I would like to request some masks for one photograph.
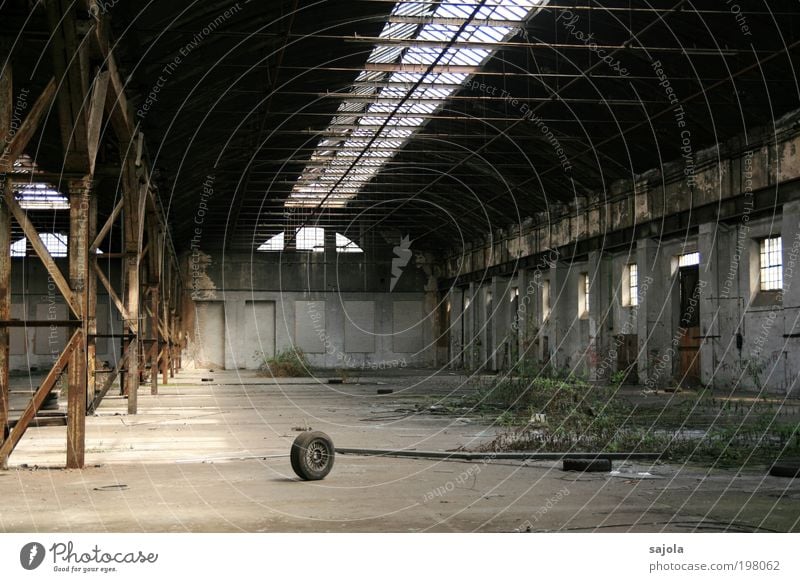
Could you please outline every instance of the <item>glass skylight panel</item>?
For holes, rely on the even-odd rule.
[[[25,210],[65,210],[69,209],[69,201],[62,193],[46,183],[26,183],[22,184],[15,184],[14,188],[16,192],[18,202],[21,208]]]
[[[403,50],[401,46],[380,46],[373,50],[368,60],[369,63],[392,63],[398,58]]]
[[[388,23],[380,34],[380,38],[412,38],[418,27],[418,25],[409,23]]]
[[[335,133],[345,140],[323,138],[311,158],[312,162],[302,171],[286,205],[314,206],[314,197],[322,205],[341,205],[358,193],[432,116],[443,108],[448,98],[463,86],[470,77],[470,73],[447,73],[379,70],[380,65],[395,64],[424,68],[433,64],[460,66],[476,71],[498,50],[490,45],[508,40],[519,28],[508,26],[508,21],[523,23],[544,0],[496,0],[476,11],[479,0],[443,0],[438,3],[399,0],[392,9],[392,16],[420,17],[419,22],[388,22],[378,36],[382,40],[372,51],[367,61],[367,70],[362,71],[338,108],[341,115],[334,116],[326,134]],[[464,20],[472,16],[474,11],[475,16],[470,24],[425,22],[426,17]],[[347,95],[359,97],[358,101],[348,100]],[[494,26],[493,21],[502,21],[502,25]],[[448,49],[450,42],[458,43]],[[464,43],[477,43],[474,47]]]

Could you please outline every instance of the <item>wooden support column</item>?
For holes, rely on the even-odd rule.
[[[0,320],[6,321],[10,320],[11,308],[11,259],[10,255],[11,235],[11,215],[6,205],[4,196],[0,201]],[[9,345],[10,335],[8,327],[2,326],[0,330],[0,445],[8,437],[9,431],[8,425],[9,401]],[[1,458],[0,463],[0,469],[7,470],[7,458]],[[11,190],[10,180],[2,185],[5,190]]]
[[[0,233],[0,320],[9,320],[11,312],[11,260],[10,256],[11,234],[11,214],[5,203],[6,191],[10,194],[11,184],[5,173],[0,173],[0,180]],[[9,349],[10,333],[8,327],[0,327],[0,445],[8,438],[9,374]],[[7,61],[0,71],[0,133],[0,155],[5,156],[6,141],[10,137],[11,121],[13,104],[12,73],[11,64]],[[6,166],[13,164],[14,159],[7,162],[3,159],[0,164],[0,172],[4,172]],[[0,469],[7,470],[7,458],[0,458]]]
[[[70,180],[69,185],[70,209],[70,227],[68,243],[69,249],[69,273],[70,283],[82,322],[82,333],[79,341],[70,356],[68,367],[67,453],[66,468],[83,468],[85,451],[85,421],[87,406],[87,343],[89,299],[89,279],[94,278],[89,272],[88,251],[90,243],[90,230],[89,219],[90,211],[91,179],[88,177],[81,180]]]
[[[96,366],[97,360],[96,356],[97,332],[97,295],[96,256],[94,252],[89,250],[87,254],[87,261],[91,268],[87,267],[87,309],[86,313],[87,331],[87,402],[93,402],[96,394]],[[97,197],[90,192],[88,212],[88,240],[93,242],[97,229]]]
[[[139,268],[141,247],[141,237],[142,207],[140,203],[141,192],[132,161],[128,158],[124,163],[124,237],[124,276],[125,326],[131,336],[130,344],[127,348],[127,365],[123,380],[128,398],[128,414],[136,414],[138,410],[138,391],[140,383],[139,365],[140,355],[139,318],[139,303],[140,287]]]
[[[160,260],[161,243],[159,230],[157,224],[157,214],[152,210],[147,213],[148,253],[147,259],[150,302],[150,313],[149,338],[152,342],[150,354],[150,373],[151,395],[158,395],[158,377],[160,370],[161,341],[159,341],[161,334],[160,316],[161,312],[160,303],[161,299],[160,290],[161,279]],[[154,199],[147,192],[148,201],[152,203]]]
[[[159,360],[160,348],[158,339],[159,337],[159,291],[157,285],[151,284],[150,291],[151,320],[150,325],[150,338],[153,342],[150,352],[150,369],[151,395],[158,395],[158,389]]]

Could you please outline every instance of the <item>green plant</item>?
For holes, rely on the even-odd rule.
[[[621,371],[614,372],[609,379],[611,384],[615,386],[620,386],[625,380],[627,375],[625,371],[619,370]]]
[[[756,389],[760,391],[764,388],[761,379],[762,374],[766,368],[766,362],[762,359],[744,359],[741,363],[744,372],[750,376]]]
[[[278,352],[272,357],[266,358],[260,367],[260,370],[267,375],[274,377],[305,377],[310,376],[309,364],[303,351],[298,348],[290,348]]]

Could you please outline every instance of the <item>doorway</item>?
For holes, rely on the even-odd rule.
[[[678,348],[679,354],[679,385],[687,387],[696,387],[700,385],[700,352],[701,336],[700,332],[699,271],[699,265],[680,267],[679,272],[680,300],[679,323],[680,340]]]

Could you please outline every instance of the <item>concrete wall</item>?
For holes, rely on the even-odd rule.
[[[393,248],[390,244],[364,253],[336,253],[332,248],[320,253],[300,252],[258,252],[251,254],[225,254],[194,249],[183,257],[194,302],[185,316],[190,332],[184,362],[201,367],[223,366],[227,369],[257,369],[264,359],[289,348],[300,347],[313,367],[367,369],[434,365],[437,359],[434,331],[438,303],[435,284],[426,257],[417,255],[406,265],[391,292]],[[217,353],[219,340],[224,339],[222,361],[217,362],[209,354]]]

